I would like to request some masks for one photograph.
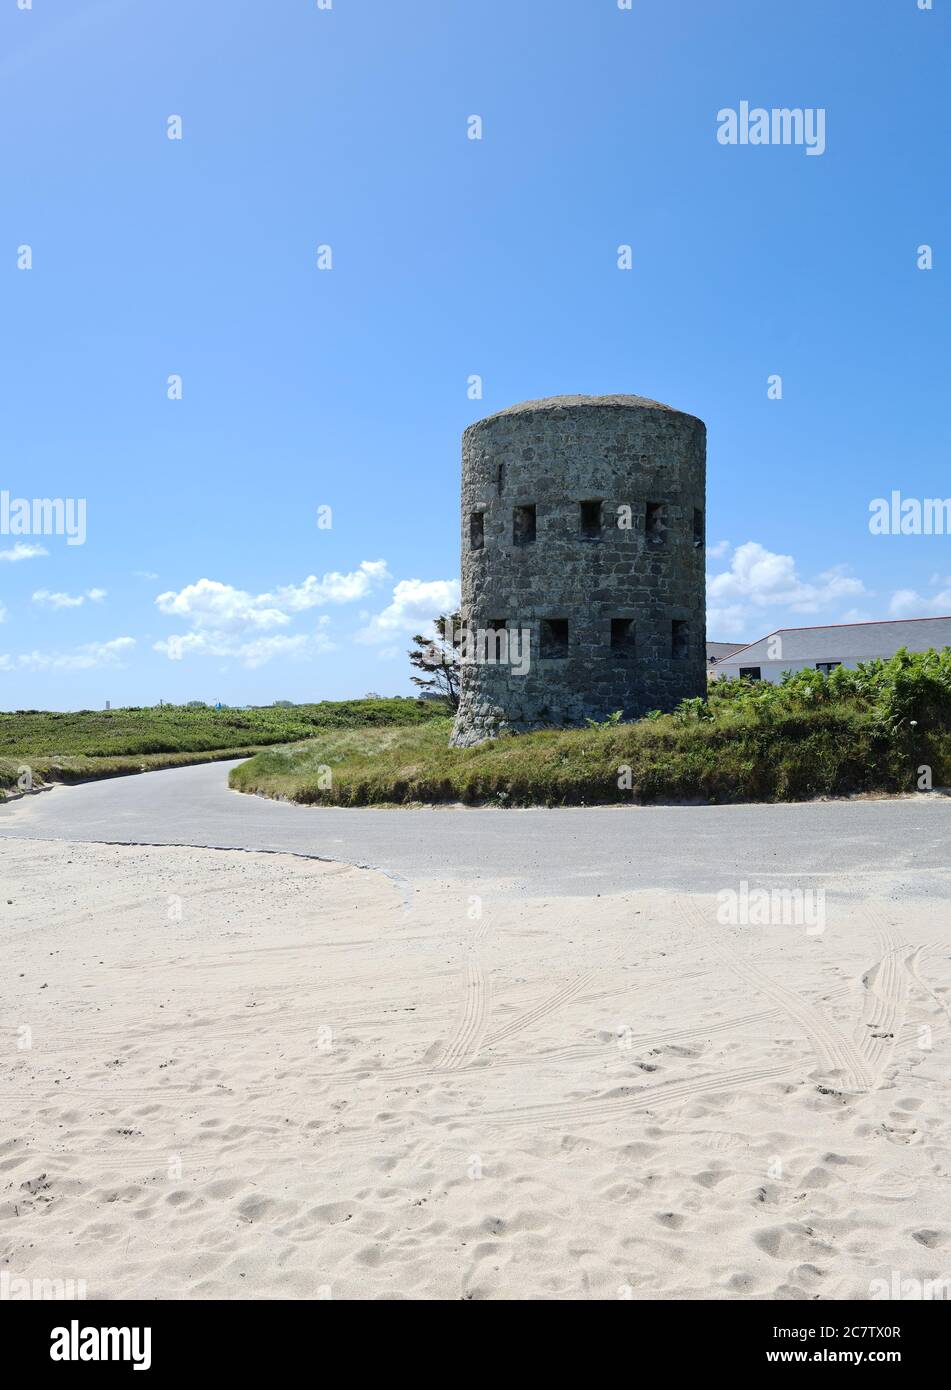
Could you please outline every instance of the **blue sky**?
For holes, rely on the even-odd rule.
[[[951,611],[951,536],[870,536],[868,502],[895,489],[916,497],[949,496],[948,120],[944,109],[951,5],[814,0],[634,0],[630,12],[609,0],[334,0],[329,12],[309,0],[35,0],[27,11],[6,0],[0,18],[3,189],[0,484],[12,497],[86,498],[87,539],[0,536],[0,707],[71,707],[198,698],[239,703],[408,691],[407,636],[451,598],[458,575],[459,434],[469,421],[521,399],[571,392],[646,394],[703,417],[708,427],[710,638],[754,638],[777,626]],[[724,146],[717,141],[718,110],[759,105],[825,109],[826,151],[811,158],[802,146]],[[919,245],[934,246],[934,269],[917,269]],[[332,246],[333,270],[317,270],[317,246]],[[617,269],[620,244],[633,247],[633,270]],[[767,399],[770,375],[782,375],[782,400]],[[471,114],[483,119],[483,139],[466,138]],[[169,116],[182,117],[182,140],[167,139]],[[483,377],[483,399],[466,394],[473,374]],[[182,399],[167,398],[172,374],[182,377]],[[318,527],[318,507],[332,507],[332,527]]]

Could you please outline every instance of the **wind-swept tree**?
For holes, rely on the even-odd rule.
[[[408,653],[411,664],[424,674],[411,676],[411,682],[445,698],[451,709],[456,710],[459,702],[460,648],[463,637],[461,613],[456,612],[434,618],[435,636],[428,637],[418,634],[412,638],[413,646]]]

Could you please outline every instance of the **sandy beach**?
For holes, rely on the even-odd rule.
[[[507,899],[452,881],[409,889],[379,873],[282,854],[6,840],[0,847],[3,960],[0,1007],[0,1270],[12,1279],[84,1280],[87,1298],[646,1299],[662,1298],[877,1299],[898,1280],[923,1282],[951,1275],[951,1041],[951,930],[946,915],[922,902],[829,895],[824,929],[723,923],[715,897],[645,893],[593,898]]]

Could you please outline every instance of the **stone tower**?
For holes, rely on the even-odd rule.
[[[705,425],[698,419],[646,398],[618,395],[557,397],[518,404],[470,425],[464,432],[462,447],[462,616],[470,634],[469,660],[463,663],[460,705],[451,744],[466,747],[507,730],[518,732],[602,720],[619,709],[627,721],[656,708],[669,711],[682,697],[705,695]]]

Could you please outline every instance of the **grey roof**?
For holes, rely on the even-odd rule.
[[[589,408],[614,408],[621,409],[654,410],[695,418],[670,406],[652,399],[636,395],[619,394],[599,395],[563,395],[520,402],[489,415],[473,424],[479,425],[513,415],[553,412]]]
[[[902,647],[918,652],[951,646],[951,616],[932,617],[778,629],[721,660],[721,664],[753,665],[794,661],[857,660],[891,656]],[[768,643],[776,636],[781,637],[782,657],[770,656]]]
[[[742,642],[726,642],[706,641],[706,654],[707,660],[719,660],[745,648],[749,644]]]

